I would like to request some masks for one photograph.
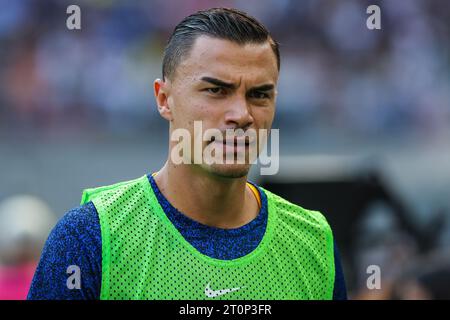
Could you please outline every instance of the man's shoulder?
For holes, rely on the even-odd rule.
[[[69,210],[61,217],[56,225],[53,230],[53,234],[56,236],[61,235],[66,235],[74,232],[78,233],[83,232],[91,232],[95,235],[98,223],[98,216],[96,208],[92,202],[88,202],[81,205],[73,208]]]
[[[109,196],[113,194],[117,194],[121,195],[128,194],[129,190],[140,186],[145,182],[146,184],[148,177],[147,173],[145,175],[129,180],[122,181],[107,185],[95,187],[87,188],[83,190],[82,194],[81,205],[83,205],[91,201],[95,203],[95,199],[103,195]]]
[[[95,206],[91,201],[87,203],[73,208],[64,213],[50,232],[50,233],[43,249],[43,253],[55,258],[59,255],[64,254],[80,254],[80,245],[84,248],[89,248],[89,250],[83,251],[85,255],[89,255],[93,252],[97,252],[101,246],[101,239],[99,219]]]
[[[92,202],[68,210],[60,219],[50,233],[41,254],[41,258],[35,273],[27,298],[32,300],[51,299],[97,299],[99,296],[101,281],[101,266],[102,256],[100,227],[96,210]],[[67,271],[69,266],[78,266],[83,273],[83,284],[80,290],[71,290],[67,288],[66,281],[68,276]]]
[[[272,204],[276,210],[278,215],[293,219],[298,219],[312,223],[315,225],[321,225],[321,226],[329,229],[330,227],[327,220],[325,215],[320,211],[304,207],[299,204],[294,203],[281,196],[274,193],[266,189],[262,188],[268,197],[269,209]]]

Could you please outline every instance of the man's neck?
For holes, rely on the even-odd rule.
[[[256,217],[259,211],[259,207],[255,198],[251,191],[247,186],[247,176],[236,178],[224,178],[215,176],[202,170],[197,167],[186,165],[175,166],[168,161],[155,177],[155,180],[162,194],[167,198],[169,202],[181,212],[192,219],[206,225],[226,229],[237,228],[248,223]]]

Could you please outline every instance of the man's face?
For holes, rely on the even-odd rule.
[[[202,150],[210,144],[222,148],[224,155],[236,159],[238,153],[245,152],[247,161],[243,164],[236,164],[216,163],[208,165],[204,163],[197,165],[200,169],[218,176],[231,178],[242,177],[248,174],[250,167],[248,159],[249,148],[256,148],[257,141],[252,145],[245,145],[242,149],[232,144],[224,145],[226,142],[225,129],[254,129],[259,136],[259,129],[270,129],[274,117],[276,90],[278,75],[277,61],[269,42],[261,44],[250,44],[240,45],[231,41],[204,36],[200,36],[196,40],[188,56],[180,62],[172,79],[165,82],[167,86],[167,103],[171,111],[170,128],[170,133],[179,128],[187,129],[191,134],[193,147],[194,145],[194,121],[201,121],[203,131],[212,128],[219,129],[223,134],[224,141],[202,141]]]

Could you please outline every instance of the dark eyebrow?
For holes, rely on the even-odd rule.
[[[235,89],[236,87],[236,85],[231,83],[228,83],[218,79],[210,77],[202,77],[201,80],[207,82],[208,82],[217,86],[218,86],[230,89]]]
[[[250,91],[269,91],[274,89],[274,85],[272,84],[265,84],[263,85],[251,88]]]
[[[231,89],[235,89],[237,86],[234,84],[225,82],[221,80],[215,78],[209,77],[202,77],[201,80],[215,85],[218,86]],[[252,88],[248,91],[269,91],[274,89],[274,85],[272,84],[266,84]]]

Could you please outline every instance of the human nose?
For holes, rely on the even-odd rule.
[[[246,128],[250,127],[253,123],[254,119],[251,113],[250,107],[245,98],[236,98],[230,105],[225,114],[225,121],[228,126],[238,128]]]

